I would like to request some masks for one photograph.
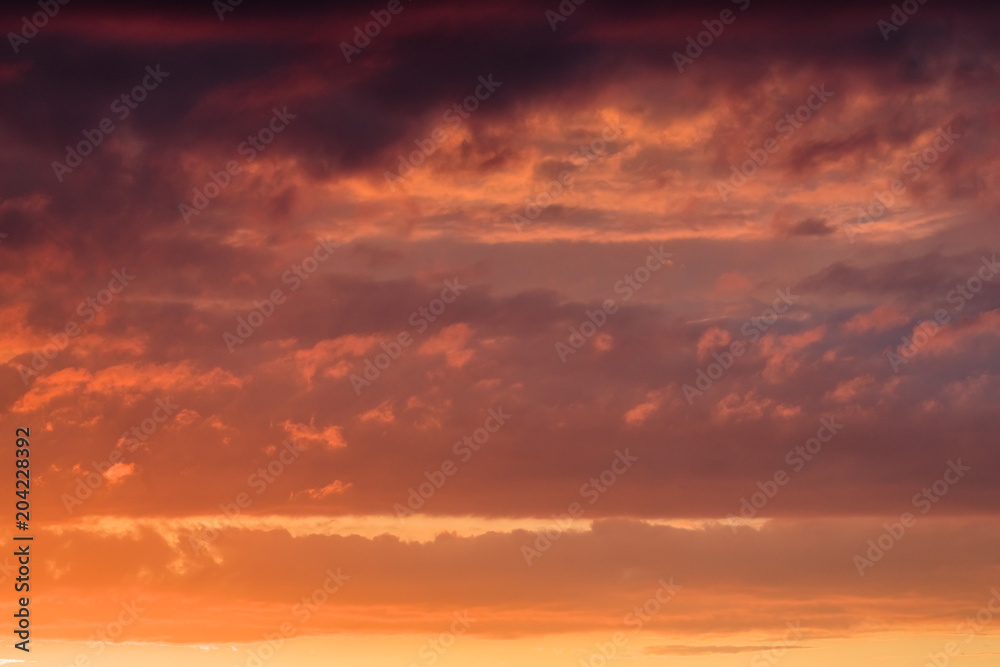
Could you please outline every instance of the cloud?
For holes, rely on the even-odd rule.
[[[799,646],[778,645],[772,646],[764,645],[760,646],[720,645],[708,646],[686,645],[659,645],[644,648],[644,652],[649,655],[674,656],[717,655],[772,651],[783,651],[787,649],[810,648]]]
[[[294,442],[299,442],[303,447],[318,446],[330,449],[335,449],[348,446],[342,435],[343,427],[335,426],[330,426],[322,429],[315,427],[313,423],[307,424],[299,424],[286,421],[283,425],[290,439]]]
[[[836,232],[835,228],[827,224],[826,220],[822,219],[811,218],[800,220],[786,230],[786,234],[790,236],[828,236]]]
[[[438,632],[435,622],[461,604],[482,609],[481,634],[502,637],[620,628],[619,612],[644,601],[657,578],[674,574],[686,587],[670,619],[658,618],[650,629],[700,637],[661,642],[660,652],[750,650],[757,638],[799,614],[821,634],[954,629],[944,610],[979,609],[994,547],[1000,460],[993,435],[999,382],[1000,280],[989,280],[958,310],[953,295],[996,249],[997,3],[928,3],[892,38],[884,41],[866,4],[756,3],[681,75],[672,57],[709,19],[700,3],[587,3],[553,32],[539,6],[528,2],[465,4],[431,0],[412,4],[349,65],[339,46],[373,10],[366,3],[243,4],[222,23],[208,4],[95,2],[61,13],[0,71],[0,235],[0,420],[8,432],[27,424],[44,436],[35,511],[66,522],[49,533],[52,565],[37,572],[53,601],[45,637],[78,636],[85,620],[116,612],[109,598],[136,589],[152,597],[147,639],[257,639],[336,562],[353,576],[340,604],[317,617],[315,633]],[[857,578],[850,558],[940,476],[944,462],[962,457],[976,468],[886,559],[878,577]],[[785,456],[815,434],[821,419],[839,419],[845,431],[755,517],[757,530],[716,524],[788,464]],[[564,512],[625,447],[640,461],[529,569],[518,552],[553,515]],[[820,84],[835,94],[724,202],[718,188]],[[415,340],[359,396],[349,380],[375,352],[406,330]],[[897,373],[886,358],[941,308],[953,319]],[[160,88],[120,120],[110,105],[133,88],[148,63],[171,72]],[[419,334],[408,319],[457,275],[470,288]],[[681,390],[736,340],[747,348],[691,406]],[[60,183],[51,166],[112,115],[116,128]],[[611,298],[617,309],[564,365],[554,347]],[[402,527],[391,510],[449,463],[457,470]],[[113,450],[122,456],[71,517],[61,501]],[[177,208],[208,188],[232,159],[241,169],[188,225]],[[239,148],[285,107],[296,118],[251,160]],[[513,416],[466,462],[456,449],[499,408]],[[136,272],[135,282],[90,318],[83,308],[123,266]],[[787,288],[800,298],[754,340],[743,330]],[[675,264],[628,292],[650,248],[663,245]],[[913,173],[914,159],[947,126],[960,135],[949,149]],[[295,439],[305,450],[260,489],[285,441]],[[875,202],[884,209],[851,244],[843,230]],[[193,554],[190,533],[215,528],[211,559]],[[181,407],[152,433],[142,431],[161,399]],[[419,163],[395,190],[384,176],[416,151]],[[335,257],[310,266],[320,237],[342,244]],[[231,352],[223,338],[249,319],[253,333]],[[480,75],[503,83],[486,100],[474,98]],[[539,215],[519,232],[510,220],[539,205]],[[253,500],[237,518],[217,519],[240,498]],[[555,195],[545,189],[565,170],[574,178]],[[597,142],[610,121],[622,124],[621,136]],[[277,563],[296,563],[279,577],[263,576]],[[16,27],[22,12],[10,5],[0,11]],[[25,384],[23,368],[42,366]]]
[[[68,637],[78,634],[60,621],[75,601],[99,590],[112,594],[142,584],[148,604],[139,635],[183,641],[236,641],[254,638],[288,617],[288,598],[319,586],[328,568],[338,568],[351,579],[337,595],[337,605],[322,607],[309,623],[314,632],[378,630],[387,633],[420,632],[433,626],[426,617],[464,607],[477,609],[476,635],[495,638],[536,637],[556,632],[614,632],[622,627],[624,612],[650,598],[661,579],[669,578],[684,587],[670,602],[670,614],[654,614],[644,625],[649,632],[700,635],[706,643],[656,649],[658,654],[674,651],[762,651],[778,644],[764,639],[760,645],[730,644],[726,638],[747,633],[771,636],[790,619],[798,619],[804,635],[811,638],[860,634],[893,628],[945,633],[954,628],[953,607],[977,609],[990,597],[991,544],[997,521],[973,517],[951,520],[938,516],[920,517],[902,541],[862,578],[851,561],[894,517],[772,521],[757,529],[708,523],[684,528],[627,521],[606,521],[560,534],[530,568],[525,563],[519,548],[537,539],[538,522],[492,526],[465,537],[448,531],[448,521],[438,522],[438,537],[419,542],[401,539],[392,532],[405,530],[394,517],[384,517],[385,534],[361,538],[354,529],[368,530],[364,516],[337,523],[322,517],[246,516],[230,521],[203,516],[198,521],[149,519],[137,522],[122,518],[58,525],[45,530],[53,569],[40,572],[40,585],[63,592],[49,616]],[[178,626],[173,618],[178,608],[205,622],[213,612],[189,601],[197,590],[232,608],[226,623]],[[216,560],[197,552],[197,538],[214,525],[219,534],[209,543]],[[297,563],[281,577],[258,578],[277,558]],[[250,594],[257,601],[253,609],[234,603]],[[912,580],[933,581],[915,596]],[[110,548],[122,556],[113,563],[102,557]],[[717,557],[721,553],[740,553],[738,560]],[[955,548],[945,555],[938,546],[944,542]],[[736,613],[753,604],[755,615]]]
[[[315,489],[307,489],[301,492],[304,495],[311,499],[316,500],[322,499],[334,494],[343,494],[353,485],[349,483],[345,485],[341,480],[336,480],[321,488]]]

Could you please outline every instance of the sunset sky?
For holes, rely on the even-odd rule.
[[[1000,233],[1000,41],[996,3],[952,2],[538,2],[114,2],[17,0],[0,9],[6,42],[0,50],[0,431],[10,447],[0,571],[4,625],[0,663],[124,667],[430,667],[662,665],[685,667],[994,666],[1000,655],[1000,415]],[[15,590],[15,428],[31,429],[31,653],[14,649]]]

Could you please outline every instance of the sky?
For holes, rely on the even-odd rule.
[[[7,619],[30,597],[30,652],[8,627],[0,664],[220,667],[586,665],[624,664],[698,667],[994,665],[1000,652],[998,539],[1000,270],[998,261],[999,9],[989,2],[555,2],[177,2],[18,2],[0,9],[0,324],[0,429],[13,450],[5,463],[12,488],[18,459],[30,461],[29,526],[17,527],[11,487],[0,569]],[[17,593],[18,555],[30,535],[30,590]]]

